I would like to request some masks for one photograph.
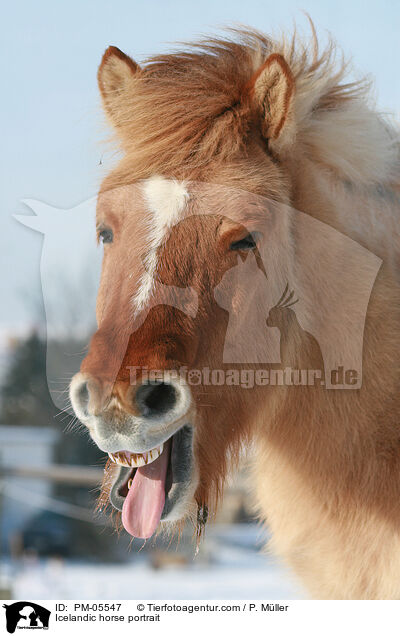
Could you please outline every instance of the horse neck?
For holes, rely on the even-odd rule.
[[[293,187],[292,206],[327,224],[348,236],[379,256],[384,262],[369,305],[369,319],[364,336],[363,388],[361,392],[318,390],[291,387],[274,402],[274,423],[270,429],[263,426],[259,429],[264,440],[294,465],[299,465],[317,481],[328,477],[337,485],[339,481],[346,492],[358,492],[367,471],[370,475],[372,492],[375,479],[379,481],[391,462],[400,467],[400,455],[394,452],[398,437],[397,411],[400,399],[390,392],[395,376],[400,380],[395,361],[396,352],[399,348],[399,339],[391,326],[382,322],[382,312],[396,312],[400,322],[400,310],[394,309],[392,305],[400,306],[400,292],[393,276],[395,269],[391,256],[393,237],[391,223],[396,214],[396,200],[376,193],[376,188],[359,186],[349,187],[329,169],[305,158],[300,162],[296,157],[290,167]],[[400,469],[397,478],[392,483],[393,490],[400,489]],[[375,415],[378,402],[382,411],[379,421]],[[378,352],[374,345],[377,337],[381,344]],[[339,466],[341,479],[337,478]]]
[[[400,205],[399,184],[388,182],[383,184],[375,183],[358,183],[349,181],[341,176],[331,167],[311,159],[299,148],[287,165],[292,185],[292,194],[291,204],[294,209],[304,212],[336,229],[375,254],[383,260],[388,262],[393,260],[393,236],[399,234],[399,226],[398,222]]]

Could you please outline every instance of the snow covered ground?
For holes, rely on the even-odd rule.
[[[112,565],[63,562],[55,560],[26,562],[13,568],[11,573],[13,598],[46,599],[166,599],[269,599],[293,599],[304,598],[304,593],[283,567],[271,558],[261,553],[262,535],[258,527],[250,525],[238,525],[211,528],[202,551],[204,555],[181,563],[177,562],[158,569],[153,567],[148,553],[130,554],[125,565]]]

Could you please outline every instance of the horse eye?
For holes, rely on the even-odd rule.
[[[230,246],[230,250],[235,251],[241,250],[248,251],[254,249],[256,246],[256,241],[253,235],[249,233],[246,237],[240,240],[233,242]]]
[[[113,242],[113,233],[111,229],[104,229],[99,233],[99,237],[100,241],[104,244]]]

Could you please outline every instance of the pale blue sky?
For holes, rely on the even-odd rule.
[[[294,20],[306,32],[308,27],[302,10],[309,12],[322,38],[327,30],[331,32],[347,56],[351,56],[358,74],[370,73],[375,79],[377,101],[381,111],[399,113],[399,61],[400,5],[399,0],[244,0],[205,0],[194,2],[187,0],[118,0],[112,3],[108,0],[55,2],[48,0],[20,0],[3,6],[1,45],[3,131],[0,158],[2,231],[0,235],[3,272],[0,281],[3,302],[1,324],[10,327],[26,324],[30,318],[30,306],[22,299],[25,291],[39,289],[39,266],[41,236],[18,224],[10,215],[29,212],[20,199],[29,198],[38,199],[60,208],[72,207],[93,195],[103,173],[98,165],[103,150],[100,142],[104,135],[96,82],[96,71],[104,49],[113,43],[140,61],[145,56],[168,49],[172,41],[192,39],[236,22],[246,23],[266,32],[291,31]],[[64,238],[73,241],[72,235]],[[79,227],[70,230],[79,232]]]

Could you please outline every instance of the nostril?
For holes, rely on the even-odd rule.
[[[98,417],[106,407],[110,400],[112,384],[82,372],[73,376],[70,387],[70,396],[71,404],[77,416],[83,423],[87,423],[88,419],[93,416]]]
[[[89,394],[88,384],[89,383],[85,382],[79,387],[77,394],[77,398],[81,407],[82,410],[86,412],[88,411],[88,406],[90,397]]]
[[[71,394],[71,401],[74,409],[78,417],[87,417],[89,414],[89,406],[90,396],[89,389],[87,381],[83,381],[78,384],[72,387]]]
[[[146,417],[152,417],[164,414],[171,410],[175,406],[177,398],[177,392],[173,385],[163,382],[154,382],[146,384],[142,384],[136,393],[136,401],[141,414]]]

